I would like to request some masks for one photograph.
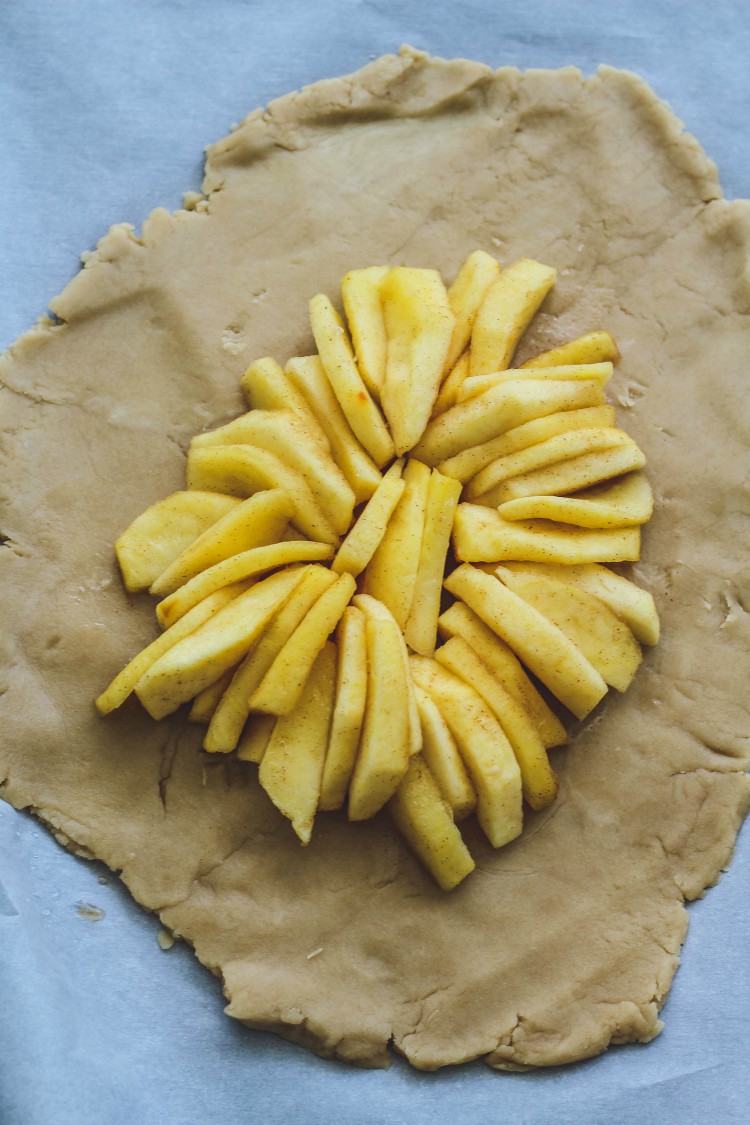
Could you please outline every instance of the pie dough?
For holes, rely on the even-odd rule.
[[[103,859],[165,926],[193,944],[201,962],[223,977],[231,1016],[303,1043],[319,1053],[367,1065],[385,1064],[390,1043],[418,1068],[434,1068],[482,1056],[499,1068],[553,1065],[594,1055],[609,1044],[654,1037],[689,919],[683,904],[718,879],[750,801],[747,685],[750,668],[750,590],[746,530],[750,411],[742,384],[750,351],[749,202],[724,202],[713,166],[665,105],[636,76],[606,68],[586,81],[576,69],[527,72],[436,60],[406,48],[348,77],[319,83],[258,110],[208,152],[204,199],[191,199],[191,210],[153,212],[139,236],[125,224],[112,229],[52,307],[60,322],[43,321],[15,344],[1,363],[4,473],[0,793],[17,808],[30,808],[73,850]],[[524,254],[556,265],[561,274],[518,359],[594,328],[610,329],[624,353],[612,385],[622,424],[646,452],[658,504],[634,576],[656,596],[664,631],[625,697],[609,698],[566,750],[553,752],[562,792],[551,809],[528,815],[521,839],[495,852],[467,828],[478,871],[447,896],[405,849],[386,816],[351,826],[338,813],[319,816],[312,843],[304,850],[257,784],[255,766],[205,755],[184,713],[156,725],[133,702],[103,721],[91,701],[154,632],[149,596],[127,598],[116,570],[111,543],[143,508],[181,486],[188,438],[241,412],[239,377],[252,358],[308,354],[307,301],[318,290],[333,294],[346,270],[379,262],[440,268],[448,280],[476,246],[496,252],[504,263]]]

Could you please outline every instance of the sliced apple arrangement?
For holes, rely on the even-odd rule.
[[[187,487],[145,510],[114,544],[127,591],[155,594],[160,635],[133,659],[95,702],[102,715],[117,709],[133,692],[156,721],[191,702],[190,720],[207,724],[203,749],[259,764],[258,781],[305,845],[318,812],[346,808],[350,821],[369,819],[387,806],[405,839],[442,888],[453,889],[475,866],[457,824],[473,813],[492,847],[501,847],[522,834],[524,803],[538,811],[554,801],[559,787],[547,751],[567,741],[566,727],[549,700],[580,720],[594,709],[610,688],[626,691],[642,659],[641,647],[658,641],[659,622],[651,595],[608,566],[640,559],[640,528],[651,516],[653,503],[640,448],[617,425],[604,391],[620,354],[610,334],[596,330],[511,369],[516,347],[555,280],[555,269],[526,258],[503,268],[482,250],[471,253],[449,289],[436,270],[380,266],[354,270],[341,283],[345,322],[326,295],[313,296],[309,313],[318,355],[290,359],[285,368],[268,357],[251,364],[242,381],[250,410],[227,425],[194,437],[187,460]]]

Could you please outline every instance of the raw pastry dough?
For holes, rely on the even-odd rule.
[[[749,798],[747,693],[750,629],[746,531],[749,410],[743,385],[750,342],[748,259],[750,203],[723,201],[714,168],[667,108],[635,76],[605,68],[586,82],[576,70],[516,72],[463,61],[442,62],[406,49],[345,78],[322,82],[257,111],[208,153],[204,200],[191,211],[153,213],[140,234],[115,226],[52,307],[61,323],[43,323],[19,340],[2,362],[4,500],[1,792],[15,806],[31,808],[71,848],[101,857],[225,982],[231,1016],[294,1038],[320,1053],[374,1066],[387,1061],[389,1041],[417,1067],[432,1068],[481,1056],[496,1068],[557,1064],[594,1054],[611,1043],[654,1037],[689,919],[682,901],[699,895],[727,863]],[[623,424],[646,452],[658,502],[637,575],[656,595],[665,632],[625,697],[611,699],[557,760],[562,794],[551,810],[529,815],[522,839],[498,852],[471,838],[479,870],[447,897],[408,853],[385,816],[365,825],[323,815],[310,846],[302,850],[243,762],[208,760],[183,715],[155,725],[133,703],[103,722],[91,702],[153,630],[150,598],[127,599],[115,570],[111,543],[136,514],[181,484],[185,445],[194,432],[240,412],[239,375],[255,356],[307,354],[306,301],[355,267],[382,262],[437,267],[452,278],[468,249],[493,249],[505,263],[523,254],[557,265],[561,278],[527,342],[528,355],[600,326],[612,331],[624,354],[613,385]]]

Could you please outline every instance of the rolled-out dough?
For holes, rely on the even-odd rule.
[[[3,414],[2,615],[0,793],[16,807],[32,809],[68,847],[101,858],[224,982],[232,1017],[292,1038],[320,1053],[371,1066],[387,1062],[389,1043],[419,1068],[434,1068],[482,1056],[500,1069],[566,1063],[620,1042],[654,1037],[688,923],[684,902],[702,893],[726,865],[750,798],[747,683],[750,666],[750,573],[747,562],[750,312],[750,203],[724,201],[713,166],[665,105],[636,76],[605,68],[587,81],[574,69],[526,72],[435,60],[404,48],[349,77],[319,83],[256,112],[208,152],[204,198],[190,211],[152,213],[140,233],[114,227],[51,308],[58,319],[27,332],[0,362]],[[558,267],[560,277],[519,358],[597,327],[611,330],[624,354],[612,385],[620,422],[645,450],[658,503],[634,576],[656,596],[664,632],[625,697],[611,697],[553,762],[561,777],[561,797],[548,811],[528,815],[522,838],[495,852],[467,829],[478,871],[446,896],[408,853],[386,816],[351,826],[338,813],[319,816],[312,843],[304,850],[260,788],[252,765],[208,757],[183,714],[156,725],[133,702],[103,721],[92,700],[155,631],[149,597],[127,598],[115,569],[111,543],[134,516],[182,483],[186,444],[195,432],[240,412],[239,377],[252,358],[310,353],[306,301],[319,290],[334,294],[346,270],[379,262],[440,268],[448,280],[477,246],[497,253],[503,262],[529,255]]]

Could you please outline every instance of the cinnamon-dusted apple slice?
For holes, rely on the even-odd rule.
[[[460,637],[454,637],[436,650],[435,657],[438,662],[465,681],[481,696],[500,724],[514,752],[521,774],[523,796],[533,810],[540,810],[554,801],[558,791],[558,780],[551,767],[541,735],[528,714],[501,682],[496,679],[471,646]]]
[[[566,566],[542,563],[505,562],[505,569],[514,573],[533,575],[541,574],[575,586],[596,597],[607,605],[629,627],[639,644],[654,645],[659,642],[660,626],[653,596],[628,579],[601,565],[595,563]]]
[[[380,285],[387,339],[386,372],[381,394],[381,400],[398,456],[414,447],[427,426],[442,378],[455,321],[442,279],[436,270],[394,267]]]
[[[379,400],[385,376],[387,340],[382,304],[382,284],[389,271],[389,266],[373,266],[349,271],[343,279],[341,286],[343,305],[359,372],[373,398]]]
[[[389,521],[384,534],[363,575],[363,591],[386,605],[403,631],[412,605],[419,564],[431,470],[421,462],[409,458],[402,473],[404,491]]]
[[[477,819],[492,847],[501,847],[517,837],[522,831],[522,791],[520,770],[512,748],[495,717],[477,692],[467,683],[444,668],[435,660],[414,655],[411,659],[413,679],[435,702],[455,738],[477,794]]]
[[[360,443],[380,468],[393,457],[394,443],[378,407],[367,389],[357,368],[355,357],[343,322],[326,295],[318,294],[310,302],[310,318],[313,336],[327,377],[343,412]]]
[[[457,362],[469,343],[476,318],[485,296],[491,284],[496,281],[500,274],[500,263],[490,255],[480,249],[469,254],[448,290],[448,301],[455,320],[449,348],[445,364],[446,372],[454,369]]]
[[[604,390],[596,380],[570,381],[520,379],[504,382],[462,403],[457,404],[432,420],[411,455],[433,467],[464,450],[495,438],[512,428],[549,414],[605,404]]]
[[[323,593],[333,585],[336,577],[326,568],[313,565],[302,569],[300,579],[287,600],[236,670],[211,717],[203,745],[207,752],[230,752],[237,746],[250,711],[250,700],[283,647]]]
[[[522,368],[576,364],[596,363],[606,361],[617,362],[620,358],[619,350],[613,337],[607,331],[595,331],[579,337],[560,346],[544,352],[521,365]]]
[[[188,717],[189,721],[194,723],[209,724],[225,692],[229,686],[236,669],[232,668],[223,674],[219,679],[199,693],[193,700]]]
[[[311,837],[318,801],[334,700],[336,657],[335,645],[328,641],[317,655],[294,709],[277,719],[261,759],[258,776],[260,783],[281,813],[289,819],[302,844],[307,844]]]
[[[191,448],[206,448],[219,445],[250,445],[271,452],[303,476],[325,515],[339,535],[345,533],[350,526],[355,500],[353,491],[331,455],[330,448],[322,446],[308,423],[291,410],[259,410],[255,409],[222,427],[196,436],[191,443]]]
[[[606,403],[604,405],[561,411],[526,422],[480,444],[463,450],[439,465],[440,471],[465,483],[493,461],[537,444],[559,434],[582,429],[615,427],[616,423],[615,409]]]
[[[450,807],[455,820],[462,820],[475,810],[477,801],[476,794],[455,740],[436,703],[423,689],[415,685],[415,696],[423,735],[422,756],[438,784],[442,796]]]
[[[193,698],[241,660],[289,595],[300,578],[299,569],[289,569],[270,576],[239,595],[212,616],[196,630],[172,647],[153,664],[138,681],[135,692],[152,718],[160,719],[173,712],[182,704]]]
[[[475,864],[456,825],[449,805],[442,796],[438,783],[421,754],[410,759],[407,771],[390,803],[390,810],[395,824],[417,857],[432,875],[443,890],[452,890],[475,868]]]
[[[238,553],[201,572],[166,598],[157,606],[156,615],[162,627],[168,627],[181,617],[196,604],[215,590],[235,582],[256,578],[263,573],[296,563],[324,561],[333,557],[332,545],[304,540],[286,540]]]
[[[135,656],[96,700],[96,708],[104,716],[119,707],[132,693],[141,678],[151,666],[173,647],[198,629],[246,589],[246,583],[235,587],[227,587],[217,591],[195,607],[175,624]]]
[[[425,519],[418,566],[410,610],[404,629],[404,636],[407,643],[414,651],[424,656],[431,656],[435,646],[445,564],[456,510],[461,492],[461,484],[433,469],[430,477],[425,508]]]
[[[508,368],[519,340],[553,284],[557,275],[556,269],[530,259],[520,259],[504,269],[488,289],[480,307],[472,330],[470,353],[470,375],[480,375]]]
[[[465,490],[465,498],[470,501],[487,495],[496,496],[499,486],[507,484],[509,489],[515,487],[520,495],[562,495],[575,490],[575,479],[568,476],[567,462],[588,455],[606,453],[616,450],[628,450],[634,459],[645,463],[645,458],[633,440],[623,431],[614,426],[598,429],[583,429],[562,433],[532,446],[494,461],[469,481]],[[598,479],[607,479],[622,472],[616,464],[612,472],[608,469],[613,459],[600,458],[603,467],[599,470],[610,475]],[[540,482],[540,488],[531,490],[531,482]],[[580,487],[599,482],[586,480]],[[568,487],[569,480],[573,480],[573,487]],[[542,470],[548,470],[546,475],[542,476]]]
[[[359,442],[340,406],[318,356],[295,357],[286,364],[286,374],[293,388],[301,395],[326,435],[334,458],[354,492],[356,505],[369,499],[380,482],[381,474],[374,462]]]
[[[356,588],[355,579],[347,572],[338,577],[332,585],[322,593],[281,649],[250,700],[250,709],[278,715],[287,714],[296,707],[313,663],[329,636],[335,628]]]
[[[356,577],[365,569],[383,538],[393,513],[404,491],[405,486],[401,476],[403,461],[398,461],[393,463],[384,476],[375,492],[361,512],[338,550],[332,563],[332,570],[337,573],[347,572]]]
[[[510,380],[528,379],[557,381],[566,380],[577,381],[591,379],[605,386],[613,376],[613,366],[611,362],[600,363],[534,367],[510,369],[476,376],[471,376],[464,380],[456,396],[456,402],[465,401],[493,387]]]
[[[358,594],[353,599],[353,604],[363,611],[367,620],[384,620],[393,624],[399,637],[402,668],[407,690],[407,705],[409,729],[409,749],[412,754],[418,752],[422,746],[422,732],[418,713],[414,686],[411,674],[408,651],[403,634],[388,608],[382,603],[370,595]]]
[[[326,517],[303,476],[269,451],[247,445],[235,445],[191,449],[187,461],[187,486],[219,491],[234,495],[247,496],[260,490],[280,488],[286,493],[293,506],[292,520],[302,533],[310,538],[321,542],[337,544],[339,536]]]
[[[269,742],[277,721],[277,716],[256,713],[251,716],[244,729],[237,747],[237,758],[240,760],[260,764]]]
[[[270,357],[264,357],[255,361],[248,367],[241,380],[241,385],[249,406],[254,410],[291,410],[306,423],[311,433],[315,434],[317,443],[325,450],[327,435],[319,424],[320,420],[305,397],[278,362]]]
[[[591,529],[551,523],[545,520],[512,521],[503,519],[497,511],[480,505],[460,503],[454,519],[453,542],[456,557],[465,562],[489,562],[522,561],[570,564],[597,562],[631,562],[640,559],[640,528]]]
[[[576,526],[596,529],[615,528],[642,525],[650,519],[653,511],[653,495],[647,478],[643,473],[633,472],[610,482],[580,491],[571,496],[528,496],[504,502],[498,509],[500,516],[507,520],[543,519]]]
[[[237,504],[193,542],[153,581],[149,591],[156,596],[163,597],[172,593],[203,571],[240,552],[275,543],[279,540],[294,512],[293,503],[282,489],[270,489],[259,492]]]
[[[627,690],[642,660],[642,651],[630,630],[608,606],[586,591],[543,575],[534,576],[521,574],[498,567],[496,573],[501,582],[560,629],[576,646],[607,683],[622,693]]]
[[[439,618],[440,635],[449,639],[455,637],[461,638],[468,643],[491,673],[494,679],[502,685],[529,718],[541,737],[545,749],[563,744],[567,741],[567,733],[564,726],[534,685],[510,647],[491,629],[463,601],[456,601]]]
[[[365,714],[359,748],[349,788],[348,815],[350,820],[368,819],[376,814],[395,793],[407,769],[410,757],[410,729],[407,682],[402,663],[402,640],[400,632],[394,621],[369,617],[366,621],[367,663],[367,684]]]
[[[447,578],[445,585],[450,592],[462,600],[513,649],[528,669],[579,719],[588,715],[607,692],[607,683],[565,633],[496,578],[464,563]]]
[[[126,590],[135,592],[148,588],[173,561],[203,533],[240,503],[236,497],[222,495],[218,493],[193,490],[176,492],[152,505],[135,518],[115,542],[115,552]]]
[[[364,720],[367,686],[367,660],[366,617],[360,608],[350,605],[345,610],[339,623],[336,636],[338,655],[335,700],[323,773],[319,802],[320,810],[333,810],[343,807],[354,767]]]

